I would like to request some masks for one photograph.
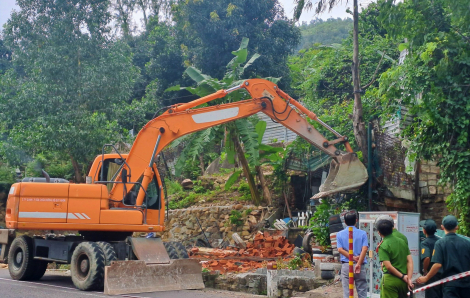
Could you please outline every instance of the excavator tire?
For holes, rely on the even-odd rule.
[[[113,246],[110,243],[101,241],[100,242],[96,242],[96,244],[98,244],[102,250],[104,254],[105,260],[105,266],[109,266],[113,260],[114,261],[117,260],[117,256]]]
[[[172,259],[179,259],[179,256],[177,251],[173,245],[172,246],[172,242],[165,242],[163,243],[168,254],[171,260]]]
[[[171,242],[177,253],[179,259],[188,259],[189,257],[188,253],[185,247],[184,246],[181,242]]]
[[[101,248],[97,243],[89,242],[81,242],[75,249],[72,255],[71,264],[71,274],[72,280],[76,288],[86,291],[99,290],[103,290],[104,280],[105,254]]]
[[[41,279],[44,275],[47,269],[48,261],[34,260],[34,267],[33,272],[29,280],[37,280]]]
[[[35,263],[33,257],[33,243],[31,238],[27,236],[22,236],[14,239],[11,245],[8,257],[8,266],[11,277],[15,280],[29,280],[34,272],[34,267]]]

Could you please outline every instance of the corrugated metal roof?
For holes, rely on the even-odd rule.
[[[261,112],[256,114],[260,120],[265,121],[267,125],[266,130],[263,136],[262,143],[267,144],[276,143],[284,141],[285,142],[289,142],[294,141],[297,136],[297,134],[281,124],[273,122],[271,118],[265,114]]]

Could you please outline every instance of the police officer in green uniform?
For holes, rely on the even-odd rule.
[[[412,288],[413,261],[407,244],[403,240],[392,235],[393,231],[393,224],[387,220],[381,220],[377,222],[377,229],[383,240],[378,249],[379,259],[383,264],[383,274],[381,284],[380,298],[406,298],[408,290]]]
[[[433,254],[431,262],[434,263],[431,269],[427,275],[421,277],[416,281],[419,283],[426,283],[438,273],[442,267],[442,279],[463,272],[470,271],[470,241],[460,237],[455,234],[456,230],[458,229],[456,216],[449,215],[443,218],[442,227],[445,231],[446,235],[435,243]],[[466,277],[443,284],[442,293],[444,298],[466,298],[470,296],[470,277]]]
[[[437,227],[435,221],[431,219],[425,221],[423,228],[423,231],[426,237],[426,238],[421,244],[421,252],[420,252],[422,264],[423,272],[423,276],[427,275],[433,264],[431,261],[432,255],[436,241],[440,239],[439,237],[435,236],[435,234]],[[442,298],[442,287],[443,286],[439,285],[426,290],[425,291],[425,298]],[[426,283],[429,284],[441,279],[442,270],[432,278]]]

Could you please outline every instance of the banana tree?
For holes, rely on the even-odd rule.
[[[234,163],[234,157],[236,155],[242,167],[244,175],[247,179],[253,201],[258,206],[260,202],[260,197],[252,175],[250,169],[249,164],[256,165],[259,159],[259,148],[258,135],[252,122],[248,119],[244,118],[230,123],[209,128],[203,131],[187,136],[174,145],[178,144],[182,141],[186,142],[185,148],[182,152],[175,166],[176,174],[180,174],[186,160],[190,159],[194,160],[205,152],[217,140],[217,136],[223,135],[225,139],[225,151],[230,162]],[[261,55],[255,53],[248,61],[248,52],[247,48],[249,39],[244,37],[238,50],[231,52],[235,57],[228,63],[226,72],[223,78],[219,80],[204,74],[199,70],[194,67],[188,67],[185,72],[190,77],[197,83],[197,87],[182,87],[178,85],[167,89],[166,91],[178,91],[183,89],[201,97],[205,96],[221,89],[228,89],[234,86],[239,85],[244,81],[241,78],[245,70],[253,64]],[[237,90],[224,98],[213,101],[210,105],[240,101],[247,98],[247,94],[241,90]],[[237,179],[241,172],[235,171],[225,185],[228,186]],[[280,78],[265,78],[274,82],[278,82]]]

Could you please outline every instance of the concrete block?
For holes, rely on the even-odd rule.
[[[419,187],[423,187],[427,186],[428,182],[427,184],[427,181],[419,181]]]
[[[322,270],[327,270],[329,271],[334,270],[338,271],[341,270],[342,264],[340,263],[321,263],[320,268]]]
[[[437,161],[427,161],[427,164],[432,166],[436,166],[437,165]]]
[[[279,277],[278,276],[278,270],[267,270],[267,296],[270,297],[279,297],[278,288]]]
[[[437,180],[429,180],[428,183],[428,185],[432,186],[436,186],[437,184]]]
[[[437,194],[437,187],[435,186],[429,186],[429,194]]]
[[[421,192],[421,195],[429,195],[428,187],[424,187],[420,188]]]
[[[440,172],[440,168],[436,166],[430,166],[430,171],[429,171],[430,173],[439,174]]]
[[[314,274],[315,272],[315,277],[319,279],[321,278],[321,270],[320,265],[321,267],[321,261],[319,260],[314,260],[315,265]]]
[[[421,173],[428,173],[430,170],[430,166],[428,165],[421,165]]]
[[[435,174],[428,174],[427,176],[428,180],[437,180],[437,175]]]

